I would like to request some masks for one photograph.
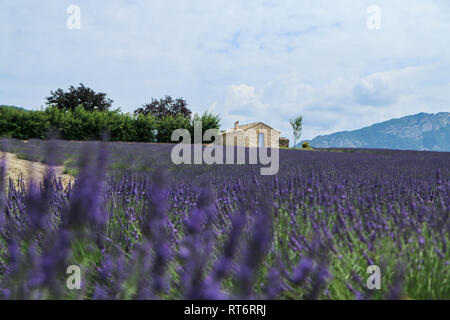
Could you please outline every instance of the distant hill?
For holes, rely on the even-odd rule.
[[[21,109],[19,110],[29,111],[29,110],[24,108],[10,105],[0,105],[0,108],[4,108],[5,107],[10,108]]]
[[[371,148],[390,149],[413,150],[442,151],[450,152],[450,112],[442,112],[435,114],[420,113],[418,114],[390,120],[352,131],[339,132],[328,135],[318,136],[311,140],[307,140],[311,146],[318,148],[327,148],[332,147],[347,148]],[[302,142],[297,145],[301,147]]]

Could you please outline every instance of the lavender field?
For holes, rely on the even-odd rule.
[[[171,144],[160,144],[41,141],[22,142],[10,140],[3,143],[2,149],[26,159],[65,166],[67,172],[76,176],[75,183],[65,188],[50,170],[42,184],[24,180],[3,182],[7,163],[2,162],[0,192],[0,299],[450,299],[450,251],[448,246],[450,226],[450,153],[376,150],[340,150],[344,152],[280,150],[280,170],[276,176],[260,176],[258,165],[172,165],[170,159]],[[371,265],[380,266],[382,287],[371,291],[367,287],[367,268]],[[70,289],[67,285],[67,268],[72,265],[81,267],[81,289]]]

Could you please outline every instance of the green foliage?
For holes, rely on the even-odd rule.
[[[292,126],[294,138],[294,148],[296,147],[296,143],[300,138],[302,132],[303,118],[301,115],[291,120],[290,121],[291,126]]]
[[[16,108],[2,107],[0,110],[0,135],[10,138],[25,140],[25,139],[34,138],[44,139],[48,132],[50,125],[44,114],[41,112],[33,111],[26,111]]]
[[[0,108],[0,136],[22,140],[33,139],[45,139],[51,131],[56,131],[62,139],[69,140],[101,140],[105,132],[109,133],[110,141],[141,142],[155,142],[155,130],[157,126],[156,120],[151,116],[123,114],[118,110],[110,111],[86,111],[83,107],[79,106],[72,111],[61,110],[56,107],[50,107],[42,111],[28,111],[12,108]]]
[[[64,161],[63,165],[63,169],[62,173],[65,174],[69,174],[73,176],[77,176],[79,172],[79,165],[76,160],[72,157],[71,157]]]
[[[220,126],[220,116],[205,111],[200,117],[200,115],[196,113],[193,118],[190,125],[190,129],[192,140],[194,136],[194,124],[197,120],[202,122],[202,137],[205,132],[210,129],[214,129],[218,130]],[[202,141],[205,143],[209,143],[212,141]]]
[[[171,136],[173,131],[177,129],[185,129],[190,130],[190,121],[182,115],[178,113],[178,115],[174,117],[168,116],[163,117],[158,120],[157,127],[157,142],[171,142]]]
[[[302,145],[302,148],[307,149],[311,148],[310,147],[308,142],[304,142]]]
[[[141,142],[154,142],[154,130],[156,126],[155,119],[150,116],[135,116],[128,114],[121,114],[119,110],[107,111],[95,111],[89,112],[80,106],[71,111],[66,111],[55,108],[47,108],[44,112],[48,119],[52,128],[56,128],[62,139],[69,140],[101,140],[104,134],[108,133],[111,141],[119,141],[130,142],[134,141]]]
[[[163,142],[170,143],[172,132],[176,129],[186,129],[193,133],[193,122],[179,113],[176,117],[166,116],[159,119],[151,115],[122,113],[118,110],[106,111],[87,111],[81,105],[72,111],[60,109],[56,107],[49,107],[42,111],[29,111],[13,108],[0,108],[0,136],[22,140],[47,138],[50,132],[56,132],[62,140],[102,140],[106,133],[111,141],[135,142]],[[193,119],[202,121],[203,131],[214,128],[218,129],[220,122],[220,117],[206,112],[201,116],[195,115]]]
[[[193,118],[192,123],[195,121],[201,121],[202,123],[202,129],[205,131],[209,129],[219,129],[220,125],[220,116],[205,111],[200,117],[200,115],[196,113]]]

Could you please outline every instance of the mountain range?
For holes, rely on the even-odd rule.
[[[310,146],[317,148],[363,148],[390,149],[432,151],[443,151],[450,152],[450,112],[441,112],[434,114],[422,113],[389,120],[356,130],[350,131],[337,132],[329,135],[324,135],[318,136],[311,140],[304,140],[309,142]],[[303,141],[296,146],[301,148]]]

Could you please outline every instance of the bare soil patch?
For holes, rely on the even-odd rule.
[[[30,161],[28,160],[18,159],[16,155],[12,153],[4,152],[0,152],[0,161],[2,161],[3,157],[6,156],[6,168],[7,166],[6,182],[10,178],[17,182],[18,177],[22,174],[26,183],[32,179],[37,182],[42,182],[45,175],[47,171],[48,165],[43,163]],[[63,185],[65,188],[71,181],[73,184],[74,177],[68,174],[63,174],[63,166],[54,166],[55,173],[56,177],[60,177]]]

